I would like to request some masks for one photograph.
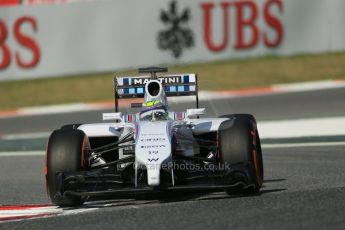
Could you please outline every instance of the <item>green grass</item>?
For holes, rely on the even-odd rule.
[[[232,60],[193,64],[189,64],[181,66],[169,66],[169,73],[185,73],[196,72],[199,77],[200,90],[221,90],[268,86],[272,84],[309,81],[331,79],[345,79],[345,52],[337,53],[314,55],[303,55],[287,57],[264,57],[248,59]],[[44,79],[5,82],[0,82],[0,110],[5,110],[28,106],[33,106],[55,104],[78,102],[94,102],[108,100],[112,100],[113,96],[113,73],[98,74]],[[137,74],[136,71],[127,71],[117,72],[116,75],[122,75]]]

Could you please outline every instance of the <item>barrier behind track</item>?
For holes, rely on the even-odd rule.
[[[164,64],[172,64],[266,55],[285,55],[303,53],[315,53],[345,50],[345,30],[343,24],[345,20],[345,0],[224,0],[220,1],[204,0],[180,0],[176,2],[171,0],[152,0],[148,1],[136,0],[121,1],[107,0],[95,0],[93,1],[71,1],[65,4],[52,4],[24,5],[0,8],[0,80],[24,79],[110,71],[135,67]]]

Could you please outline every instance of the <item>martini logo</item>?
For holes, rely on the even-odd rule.
[[[167,28],[167,29],[159,32],[158,37],[158,47],[163,50],[170,50],[175,58],[179,58],[182,54],[184,48],[190,48],[194,46],[194,42],[193,33],[188,27],[187,29],[187,24],[190,18],[190,10],[187,8],[183,10],[180,15],[177,11],[177,2],[173,0],[170,4],[170,7],[168,11],[162,11],[160,17],[161,21]]]
[[[147,78],[136,78],[134,79],[133,80],[133,85],[143,85],[149,82],[149,79]]]
[[[178,76],[175,77],[173,76],[169,77],[164,77],[158,78],[158,81],[160,81],[160,83],[165,84],[173,84],[180,83],[180,77]]]
[[[169,77],[161,77],[157,79],[160,83],[164,85],[167,84],[173,84],[180,83],[180,76],[171,76]],[[147,78],[134,78],[133,81],[133,85],[144,85],[148,83],[151,79]]]

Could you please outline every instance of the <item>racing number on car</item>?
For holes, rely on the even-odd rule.
[[[13,27],[13,36],[17,44],[22,47],[28,50],[31,54],[31,58],[24,58],[18,50],[15,50],[13,57],[10,49],[8,40],[10,31],[8,27],[4,21],[0,19],[0,70],[3,70],[7,68],[11,65],[12,57],[14,59],[16,64],[19,68],[26,69],[32,68],[36,66],[39,62],[40,58],[40,50],[38,45],[35,39],[28,35],[24,33],[23,28],[26,30],[30,29],[31,31],[36,32],[37,30],[37,21],[32,17],[24,16],[19,18],[14,22]]]

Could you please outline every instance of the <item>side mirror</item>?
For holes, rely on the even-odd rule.
[[[189,118],[190,118],[202,115],[205,115],[206,113],[206,109],[204,108],[200,108],[198,109],[187,109],[186,115],[188,119]]]
[[[116,113],[104,113],[102,114],[103,118],[103,121],[107,121],[111,120],[116,122],[117,123],[123,122],[122,121],[122,113],[120,112]]]

